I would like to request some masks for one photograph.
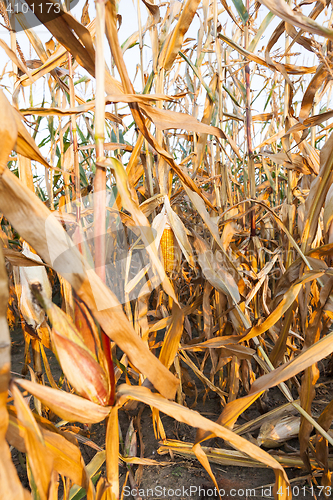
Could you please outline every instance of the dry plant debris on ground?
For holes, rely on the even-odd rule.
[[[120,44],[121,17],[116,0],[85,1],[80,22],[70,13],[70,1],[45,9],[46,2],[25,1],[36,16],[33,27],[24,15],[12,13],[6,0],[0,0],[2,25],[9,35],[0,41],[2,57],[0,101],[0,206],[1,220],[0,311],[0,497],[9,500],[123,499],[126,485],[140,498],[144,471],[179,457],[210,476],[211,486],[223,490],[229,481],[218,482],[214,465],[272,469],[276,477],[272,493],[276,499],[330,497],[333,456],[331,381],[333,344],[333,275],[332,266],[333,240],[332,3],[328,0],[298,2],[271,0],[243,4],[241,0],[190,0],[156,3],[152,0],[126,2],[131,16],[136,16],[138,29]],[[160,444],[157,455],[144,456],[148,422]],[[131,50],[136,50],[134,78],[125,61]],[[38,24],[48,31],[48,41],[43,43],[36,30]],[[11,29],[14,17],[25,38]],[[215,415],[204,403],[215,398]],[[38,102],[35,91],[44,87],[43,102]],[[292,467],[300,477],[288,478],[286,471]],[[178,423],[174,435],[169,433],[172,419]]]

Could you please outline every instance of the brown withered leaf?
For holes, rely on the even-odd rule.
[[[227,139],[227,138],[223,131],[217,127],[212,126],[199,121],[194,117],[188,114],[173,111],[164,109],[160,109],[149,106],[146,106],[141,104],[140,107],[146,115],[155,125],[158,129],[165,130],[176,128],[182,129],[199,133],[200,134],[210,134],[222,139]],[[235,148],[238,156],[240,154],[238,148],[236,146]]]
[[[248,441],[242,438],[227,428],[209,420],[198,413],[176,403],[169,401],[162,397],[152,393],[149,389],[142,387],[135,387],[123,384],[118,389],[117,394],[119,404],[123,404],[127,399],[131,399],[144,402],[144,403],[153,407],[179,421],[195,427],[209,431],[215,436],[220,437],[252,458],[264,463],[268,466],[272,467],[276,476],[275,491],[280,487],[282,492],[281,498],[285,500],[291,500],[291,494],[287,492],[287,486],[289,482],[283,467],[267,453]]]
[[[317,71],[311,80],[303,96],[301,107],[299,115],[299,120],[302,124],[306,118],[307,119],[309,115],[313,105],[313,103],[316,93],[326,79],[328,74],[328,70],[326,66],[322,62],[318,67]]]
[[[243,338],[242,336],[242,341],[248,340],[262,334],[274,325],[289,308],[293,304],[297,297],[299,292],[304,284],[315,279],[319,278],[323,275],[325,271],[318,272],[314,271],[304,275],[292,285],[288,291],[284,294],[283,298],[279,304],[263,323],[253,327]]]
[[[158,5],[157,5],[153,3],[148,0],[142,0],[145,5],[153,17],[155,23],[159,23],[158,22],[160,18],[160,11]]]
[[[43,8],[43,4],[35,7],[32,1],[28,0],[28,4],[31,8],[38,19],[44,24],[53,35],[78,61],[90,74],[94,75],[94,49],[89,31],[73,17],[69,14],[60,9],[60,15],[54,18],[53,12]]]
[[[41,266],[46,265],[43,263],[39,261],[41,260],[35,260],[32,258],[27,257],[21,252],[14,250],[6,248],[3,248],[3,253],[6,259],[14,266],[30,267]]]
[[[81,20],[81,24],[84,26],[88,25],[90,23],[89,10],[89,0],[86,0],[84,5],[82,9]]]
[[[182,46],[184,37],[190,26],[200,3],[200,0],[187,0],[183,7],[181,14],[176,25],[170,35],[166,39],[159,56],[158,64],[167,71],[171,69],[175,59],[177,56]]]
[[[255,62],[260,65],[262,65],[274,70],[283,71],[284,74],[304,74],[315,73],[317,68],[316,66],[308,67],[289,65],[278,64],[271,60],[271,62],[269,63],[260,57],[255,54],[248,51],[220,32],[218,36],[230,46],[249,59]]]

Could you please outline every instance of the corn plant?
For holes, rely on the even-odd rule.
[[[13,2],[0,0],[2,25],[9,35],[0,44],[2,51],[0,145],[0,298],[0,498],[54,500],[59,498],[120,499],[118,457],[127,464],[130,480],[135,483],[133,465],[157,463],[138,455],[131,425],[124,444],[117,422],[125,407],[135,408],[139,401],[151,407],[155,433],[161,444],[159,451],[197,458],[217,486],[210,462],[248,467],[271,467],[275,474],[274,496],[281,500],[292,499],[286,468],[293,466],[315,473],[324,488],[331,488],[332,401],[315,417],[312,412],[322,360],[330,361],[333,350],[331,326],[333,315],[333,218],[332,6],[330,1],[298,2],[279,0],[242,1],[188,0],[158,4],[151,0],[122,1],[137,20],[137,29],[121,44],[119,4],[114,0],[85,0],[80,21],[71,12],[71,3],[24,0],[19,10]],[[105,449],[100,449],[89,464],[85,464],[77,441],[65,430],[70,423],[89,425],[106,421]],[[286,404],[240,425],[239,416],[277,385]],[[190,398],[200,399],[199,384],[218,395],[222,410],[216,422],[189,408]],[[161,412],[197,429],[195,443],[170,440],[163,426]],[[25,342],[22,377],[11,371],[10,331],[19,325]],[[23,487],[10,455],[13,448],[26,455],[26,467],[30,490]],[[276,446],[298,435],[299,451],[290,458],[263,449]],[[211,437],[220,437],[233,448],[210,448],[203,443]],[[132,62],[138,68],[134,81],[124,59],[136,49]],[[51,350],[62,372],[58,377],[48,362]],[[43,43],[35,28],[43,24],[50,40]],[[33,94],[44,85],[43,102]],[[105,474],[95,476],[105,461]],[[260,428],[257,442],[252,436]]]

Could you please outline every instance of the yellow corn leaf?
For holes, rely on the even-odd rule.
[[[50,168],[50,166],[41,153],[34,140],[28,132],[22,122],[22,116],[16,108],[12,108],[13,115],[16,122],[17,132],[18,130],[16,149],[18,153],[32,160],[34,160],[40,163],[45,167]],[[0,95],[0,103],[2,107],[3,101],[5,98],[1,90]]]
[[[36,483],[41,500],[48,500],[49,489],[53,467],[53,458],[47,449],[40,429],[30,409],[24,399],[20,391],[16,385],[12,383],[11,387],[11,391],[14,397],[14,401],[17,412],[18,419],[22,425],[22,429],[26,450],[29,460],[29,464],[32,471],[34,482]]]
[[[2,89],[0,92],[0,106],[2,110],[2,119],[0,123],[1,140],[0,157],[0,175],[5,168],[6,168],[7,164],[8,158],[15,146],[17,138],[18,131],[17,130],[17,123],[14,116],[11,106],[3,93]]]
[[[118,409],[117,405],[111,409],[107,427],[106,436],[106,467],[107,479],[110,485],[109,496],[110,500],[117,499],[119,498],[119,465],[118,461],[119,449],[119,434],[118,413],[119,407]]]
[[[182,311],[178,305],[174,302],[172,309],[171,320],[170,325],[165,335],[160,354],[159,359],[168,369],[174,361],[174,360],[178,350],[180,341],[183,331],[183,325],[184,317]]]
[[[320,158],[320,170],[318,176],[313,181],[311,185],[310,191],[305,204],[304,229],[302,235],[302,251],[305,252],[309,249],[312,242],[315,236],[318,223],[319,214],[325,201],[326,196],[333,180],[332,167],[333,169],[333,134],[331,134],[321,151]]]
[[[148,389],[143,387],[134,387],[123,384],[119,387],[117,392],[119,404],[123,404],[127,399],[131,399],[144,402],[144,403],[153,407],[179,421],[195,427],[209,431],[213,434],[227,441],[233,446],[245,453],[253,459],[264,463],[268,466],[272,467],[275,473],[276,481],[274,490],[277,499],[291,500],[291,495],[288,491],[287,486],[289,482],[283,467],[274,459],[270,455],[248,441],[242,438],[230,430],[207,419],[200,414],[178,404],[167,400],[161,396],[153,393]],[[276,493],[281,486],[282,493],[281,498]]]
[[[0,346],[1,344],[0,353],[0,474],[1,494],[5,499],[31,500],[31,495],[22,486],[19,479],[14,465],[12,461],[9,447],[6,441],[6,436],[9,418],[6,406],[8,393],[8,385],[10,377],[10,354],[11,344],[9,331],[6,319],[8,296],[9,298],[7,275],[1,246],[0,248]]]
[[[167,71],[170,70],[178,53],[182,46],[184,36],[190,26],[200,2],[200,0],[187,0],[184,6],[180,16],[176,25],[169,37],[166,38],[164,45],[160,54],[158,64]]]
[[[241,340],[242,341],[248,340],[262,334],[274,325],[289,308],[293,304],[297,297],[303,285],[304,284],[313,280],[319,278],[324,275],[325,271],[318,272],[314,271],[304,275],[291,286],[287,293],[284,294],[283,298],[279,304],[276,308],[268,317],[264,322],[259,325],[253,327]]]
[[[8,415],[6,407],[7,396],[7,392],[1,392],[0,395],[0,470],[1,492],[2,497],[7,499],[28,500],[32,500],[30,493],[22,486],[15,467],[12,461],[10,449],[5,439],[6,432],[8,424]]]
[[[333,352],[333,333],[330,333],[321,339],[313,345],[289,362],[284,364],[267,374],[262,376],[253,383],[250,392],[247,396],[238,399],[227,404],[218,420],[224,425],[230,426],[237,420],[238,416],[250,406],[264,391],[281,383],[289,379],[330,354]]]
[[[206,454],[199,443],[194,444],[194,445],[192,449],[195,454],[195,455],[201,464],[205,469],[209,475],[212,480],[217,491],[219,491],[219,487],[210,465],[208,458]]]
[[[54,469],[60,474],[70,478],[74,483],[86,489],[88,498],[92,498],[93,492],[93,486],[88,476],[82,456],[79,447],[69,441],[59,432],[57,428],[50,423],[40,418],[39,426],[48,454],[52,455]],[[24,440],[24,427],[19,421],[13,407],[9,409],[9,423],[6,438],[10,444],[23,453],[27,452]],[[47,427],[43,427],[44,423]]]
[[[31,381],[20,379],[15,379],[16,383],[28,391],[36,397],[46,406],[61,418],[70,422],[95,423],[102,421],[107,417],[110,411],[110,407],[101,406],[94,403],[79,396],[31,382]]]

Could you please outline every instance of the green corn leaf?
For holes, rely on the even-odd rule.
[[[242,1],[243,0],[232,0],[235,7],[244,25],[246,24],[249,18],[249,15]]]

